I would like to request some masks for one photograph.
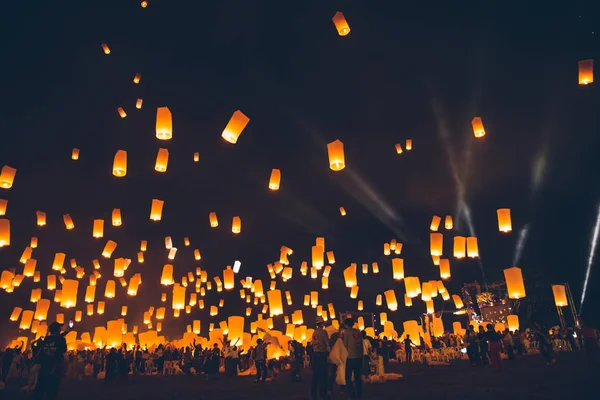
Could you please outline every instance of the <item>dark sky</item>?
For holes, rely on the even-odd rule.
[[[591,57],[600,62],[598,6],[591,2],[553,2],[540,8],[518,2],[374,1],[231,1],[151,0],[144,10],[137,0],[106,0],[91,2],[45,2],[35,7],[21,1],[3,5],[0,77],[1,163],[18,169],[14,188],[0,195],[9,200],[8,213],[12,227],[12,246],[0,250],[0,267],[23,269],[17,260],[32,236],[39,236],[40,246],[33,252],[43,276],[49,271],[54,253],[62,250],[90,272],[108,238],[119,242],[114,256],[135,258],[141,238],[150,241],[145,265],[133,264],[128,273],[142,272],[144,282],[135,300],[120,292],[107,306],[106,318],[117,318],[121,303],[131,305],[127,323],[141,325],[141,315],[148,305],[159,305],[159,275],[166,258],[164,236],[172,236],[179,250],[174,271],[178,278],[197,266],[191,251],[198,247],[204,256],[200,265],[214,275],[238,258],[243,264],[240,276],[268,277],[265,265],[277,259],[281,244],[293,248],[294,279],[286,286],[294,292],[294,309],[300,308],[303,293],[319,288],[321,283],[300,276],[298,266],[309,257],[316,236],[326,236],[327,250],[335,250],[337,262],[322,304],[333,301],[339,310],[356,307],[343,286],[342,271],[349,263],[380,262],[380,276],[359,276],[360,296],[369,311],[385,311],[374,306],[375,295],[393,287],[401,300],[404,284],[391,282],[390,258],[382,256],[383,243],[395,237],[404,242],[405,274],[433,280],[439,276],[429,257],[429,224],[432,215],[453,214],[458,229],[445,235],[445,252],[450,255],[452,234],[468,235],[467,223],[457,212],[459,192],[455,177],[462,183],[478,241],[487,282],[503,279],[502,270],[512,266],[519,231],[529,224],[529,234],[519,264],[526,278],[551,283],[569,281],[579,306],[600,195],[598,179],[600,138],[598,82],[585,88],[577,85],[577,61]],[[446,285],[456,294],[464,281],[483,280],[479,262],[451,260],[453,279]],[[219,137],[230,116],[238,108],[252,119],[234,147]],[[1,293],[0,321],[6,321],[15,304],[27,307],[32,281],[27,281],[12,294]],[[157,141],[154,130],[156,107],[168,106],[173,114],[174,132],[171,142]],[[326,143],[340,138],[346,147],[346,169],[336,173],[328,168]],[[163,330],[173,336],[194,318],[203,320],[203,335],[209,322],[221,321],[223,315],[210,320],[207,312],[195,310],[193,315],[165,321]],[[584,313],[598,316],[600,277],[597,260],[591,273]],[[112,158],[119,148],[129,151],[128,176],[120,180],[111,175]],[[496,208],[511,207],[514,233],[504,236],[497,231]],[[353,30],[347,37],[339,37],[330,18],[342,10]],[[169,167],[165,175],[153,171],[159,146],[170,149]],[[240,315],[245,308],[236,291],[224,294],[227,312]],[[152,198],[165,200],[162,222],[153,224],[148,218]],[[410,311],[402,308],[389,319],[399,324],[425,310],[420,300]],[[272,167],[282,170],[281,190],[271,193],[266,186]],[[482,116],[487,136],[475,140],[470,123],[474,116]],[[106,218],[105,239],[91,238],[93,218]],[[122,208],[124,226],[114,229],[108,222],[112,208]],[[413,151],[397,156],[393,145],[411,137]],[[48,226],[40,230],[35,224],[36,209],[48,212]],[[242,235],[230,233],[231,218],[237,215],[242,218]],[[66,212],[73,217],[77,229],[67,232],[61,219]],[[1,337],[17,334],[15,324],[0,324]],[[210,230],[207,214],[218,213],[221,227]],[[82,331],[104,322],[97,316],[84,321]],[[101,260],[104,278],[112,275],[112,262]],[[78,163],[69,158],[73,147],[82,149]],[[143,110],[134,109],[137,97],[144,98]],[[124,107],[129,117],[119,119],[118,106]],[[183,236],[190,236],[192,247],[183,248]],[[101,282],[95,297],[102,298],[105,282]],[[107,43],[112,51],[107,57],[100,44]],[[134,86],[132,78],[141,72],[142,82]],[[191,162],[194,151],[200,152],[200,163]],[[217,302],[216,292],[209,294],[207,304]],[[340,217],[338,207],[345,206],[348,216]],[[84,279],[78,309],[83,309]]]

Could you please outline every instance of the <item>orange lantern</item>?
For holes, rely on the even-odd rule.
[[[73,148],[72,150],[72,154],[71,156],[72,160],[78,160],[79,158],[80,150],[77,148]]]
[[[175,310],[180,310],[185,308],[185,306],[186,288],[176,283],[173,285],[173,289],[172,308]]]
[[[402,154],[403,150],[402,151],[402,147],[399,143],[395,145],[395,147],[397,154]]]
[[[479,257],[478,249],[478,245],[477,238],[475,237],[467,237],[466,241],[467,253],[468,257],[471,258],[475,258]]]
[[[344,268],[344,273],[345,285],[347,288],[351,288],[357,285],[357,283],[356,268],[357,268],[355,263],[352,263],[350,266],[345,269]]]
[[[241,220],[239,216],[234,216],[232,222],[232,233],[237,234],[239,234],[241,231]]]
[[[9,166],[3,166],[1,170],[0,171],[0,187],[4,189],[9,189],[13,186],[14,180],[16,173],[16,169],[13,168]]]
[[[358,294],[359,288],[359,286],[353,286],[351,289],[350,298],[355,299],[356,299]]]
[[[341,216],[346,216],[346,211],[344,207],[340,207],[339,209]]]
[[[34,315],[34,311],[32,310],[25,310],[24,312],[23,310],[21,317],[21,321],[19,325],[19,329],[23,330],[27,330],[30,329],[33,319]]]
[[[441,256],[443,253],[443,235],[440,233],[431,233],[430,236],[430,252],[432,256]]]
[[[583,60],[578,62],[578,80],[580,85],[587,85],[593,83],[594,79],[593,74],[593,59]]]
[[[413,305],[412,300],[411,296],[410,298],[405,292],[404,296],[405,306],[407,307],[411,307]]]
[[[344,145],[340,140],[336,140],[328,144],[327,145],[328,155],[329,159],[330,169],[334,171],[340,171],[345,168],[345,164]]]
[[[242,132],[250,120],[250,119],[239,110],[236,110],[233,114],[223,132],[222,133],[222,138],[228,142],[235,145],[237,141]]]
[[[84,301],[87,303],[93,303],[95,300],[95,295],[96,287],[95,285],[91,285],[86,288],[86,289]]]
[[[334,16],[332,20],[340,36],[345,36],[350,32],[350,28],[342,12],[338,11]]]
[[[504,233],[511,232],[512,230],[512,226],[510,210],[511,209],[505,208],[501,209],[498,209],[497,212],[499,231]]]
[[[64,263],[66,256],[66,254],[62,253],[56,253],[55,256],[53,263],[52,269],[57,271],[61,271],[63,268]]]
[[[440,268],[440,276],[442,279],[446,279],[450,278],[451,275],[450,270],[450,264],[448,259],[440,259],[439,270]]]
[[[161,284],[166,286],[175,284],[174,283],[173,274],[173,265],[171,264],[165,264],[163,267],[161,278]]]
[[[104,314],[105,308],[105,302],[103,301],[99,301],[97,304],[97,314],[102,315]]]
[[[10,220],[6,219],[0,219],[0,247],[2,247],[9,246],[11,237],[10,232],[11,234],[10,225]]]
[[[136,109],[141,109],[143,105],[143,100],[142,98],[138,98],[136,101]]]
[[[168,165],[169,153],[167,149],[161,148],[160,148],[157,155],[155,165],[155,170],[159,172],[166,172],[167,170]]]
[[[39,211],[36,212],[37,224],[39,226],[45,226],[46,224],[46,213]]]
[[[517,330],[519,330],[519,320],[518,315],[508,315],[507,318],[507,323],[510,331],[513,332]]]
[[[71,230],[75,227],[72,219],[69,214],[64,214],[63,217],[64,223],[67,230]]]
[[[407,296],[413,298],[417,296],[421,293],[421,287],[420,282],[418,277],[405,277],[404,280],[405,285],[405,289]]]
[[[283,315],[283,309],[281,291],[279,290],[269,290],[267,294],[269,306],[270,316]]]
[[[479,138],[484,136],[486,132],[485,132],[481,117],[474,117],[472,121],[472,127],[474,134],[475,138]]]
[[[454,302],[456,309],[460,309],[464,307],[464,304],[460,296],[455,294],[451,296]]]
[[[103,50],[106,55],[109,55],[111,52],[107,44],[103,43],[102,42],[101,46]]]
[[[164,203],[164,201],[156,199],[153,199],[151,208],[150,219],[153,221],[160,221],[162,218],[162,214]]]
[[[95,219],[93,223],[93,237],[96,238],[101,238],[103,237],[104,225],[104,220],[100,219]]]
[[[454,237],[454,257],[460,259],[465,257],[466,253],[465,248],[466,250],[466,238],[461,236],[458,236]]]
[[[26,261],[23,272],[24,277],[33,277],[36,271],[35,271],[37,264],[37,260],[31,258]]]
[[[388,308],[391,311],[396,311],[398,308],[398,304],[396,298],[395,291],[391,289],[384,292],[385,297]]]
[[[556,306],[559,307],[563,307],[568,306],[568,303],[566,291],[566,287],[563,285],[552,285],[552,289]]]
[[[448,215],[445,218],[445,229],[449,230],[453,229],[453,221],[452,216]]]
[[[75,280],[65,280],[62,285],[61,296],[61,307],[66,308],[71,308],[76,306],[77,302],[77,296],[79,281]]]
[[[517,267],[513,267],[504,270],[504,274],[509,298],[514,299],[518,299],[526,297],[526,293],[521,269]]]
[[[127,152],[124,150],[118,150],[114,157],[113,166],[113,175],[117,177],[122,177],[126,176],[127,172]]]
[[[393,279],[396,280],[400,280],[404,279],[404,260],[400,258],[394,258],[392,259]]]
[[[170,140],[172,137],[172,116],[170,111],[168,107],[160,107],[157,109],[156,120],[156,137],[160,140]]]
[[[106,244],[102,253],[102,256],[106,258],[110,258],[112,255],[117,246],[117,243],[111,240],[108,240]]]
[[[136,73],[134,77],[133,81],[135,84],[139,84],[141,80],[141,75],[140,73]]]
[[[122,107],[118,107],[118,112],[121,118],[126,118],[127,116],[126,112],[125,111]]]
[[[432,219],[432,221],[430,225],[430,230],[436,232],[434,231],[438,231],[441,220],[442,219],[438,216],[433,216]]]
[[[104,294],[106,298],[114,298],[115,296],[115,294],[116,284],[114,280],[107,280],[105,290],[105,294]]]
[[[112,225],[115,226],[121,226],[122,224],[121,212],[120,209],[113,209],[112,214]]]
[[[34,317],[35,320],[40,321],[46,320],[50,305],[50,300],[46,299],[39,299],[36,304],[36,308],[35,312]]]
[[[224,289],[226,290],[230,290],[234,288],[234,272],[231,267],[232,266],[227,266],[227,267],[223,272],[223,279]]]
[[[274,191],[279,190],[281,179],[281,173],[279,169],[273,169],[270,176],[269,185],[269,189]]]
[[[6,215],[6,211],[8,202],[8,200],[4,199],[0,199],[0,216],[2,216]]]
[[[323,267],[324,265],[324,248],[320,246],[312,246],[311,250],[312,254],[312,266],[315,268],[319,269]]]

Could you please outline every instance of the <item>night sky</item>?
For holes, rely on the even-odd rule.
[[[380,262],[380,275],[359,275],[360,296],[369,312],[388,311],[375,306],[375,296],[392,287],[401,303],[404,283],[392,281],[390,257],[383,256],[383,243],[395,238],[404,243],[405,275],[440,279],[429,254],[429,224],[433,215],[455,217],[455,231],[445,233],[444,251],[450,258],[453,278],[445,284],[453,295],[463,283],[474,280],[491,282],[503,279],[503,269],[512,267],[520,231],[529,224],[529,233],[518,264],[527,280],[547,283],[546,294],[551,300],[550,284],[569,281],[579,307],[600,196],[599,82],[584,87],[577,84],[577,61],[592,58],[600,64],[600,9],[594,2],[555,2],[538,9],[506,1],[490,7],[480,2],[272,1],[231,1],[151,0],[144,10],[137,0],[106,0],[4,4],[2,12],[1,121],[0,164],[18,169],[12,190],[0,190],[0,198],[7,198],[12,231],[11,247],[0,249],[0,269],[23,268],[18,259],[32,236],[40,237],[34,254],[43,277],[39,285],[27,279],[13,294],[0,293],[0,339],[17,336],[17,324],[7,322],[14,306],[36,309],[29,301],[31,287],[43,287],[45,299],[54,297],[44,287],[55,252],[64,252],[91,273],[93,258],[100,258],[102,275],[95,300],[103,300],[105,279],[112,276],[112,261],[99,257],[108,238],[119,243],[113,256],[135,259],[125,277],[140,271],[144,280],[137,297],[131,299],[117,281],[117,298],[108,301],[105,316],[86,317],[83,298],[88,276],[80,282],[78,309],[85,312],[79,333],[119,316],[121,305],[129,305],[128,324],[141,326],[142,313],[151,305],[160,307],[160,293],[171,292],[158,284],[167,256],[163,238],[170,235],[179,251],[174,263],[176,280],[199,266],[216,276],[236,259],[243,263],[234,292],[208,292],[206,309],[163,321],[163,333],[177,338],[193,319],[202,319],[202,334],[206,337],[208,323],[243,314],[247,304],[239,299],[239,279],[249,275],[270,282],[265,265],[277,261],[282,244],[296,250],[290,258],[295,278],[277,288],[293,290],[294,306],[285,308],[286,315],[301,307],[303,294],[320,289],[320,281],[299,275],[317,235],[326,237],[326,247],[337,255],[328,291],[321,292],[320,304],[335,303],[337,311],[356,309],[343,282],[342,270],[350,264]],[[482,258],[458,261],[451,257],[453,235],[470,236],[460,193],[469,209]],[[583,312],[600,325],[600,260],[593,264]],[[239,109],[251,119],[235,146],[220,137],[232,113]],[[173,140],[166,142],[155,138],[156,107],[168,106],[173,115]],[[337,173],[329,169],[326,144],[337,139],[345,143],[346,169]],[[387,315],[397,328],[426,309],[420,299],[412,306]],[[112,175],[112,159],[119,148],[128,151],[128,174],[120,179]],[[498,233],[497,208],[511,208],[513,233]],[[342,10],[352,30],[348,37],[339,37],[330,18]],[[154,162],[160,146],[170,151],[168,172],[154,172]],[[152,198],[165,200],[162,222],[148,220]],[[272,168],[282,170],[281,190],[272,193],[267,186]],[[481,115],[487,135],[479,140],[473,136],[470,120]],[[92,239],[93,218],[105,218],[104,239]],[[109,224],[112,208],[121,208],[124,224],[117,229]],[[208,308],[222,296],[226,303],[219,316],[209,319]],[[135,261],[141,239],[149,240],[145,265]],[[412,138],[414,150],[397,155],[393,145]],[[35,211],[46,211],[49,225],[41,229],[36,226]],[[242,234],[231,234],[231,217],[242,217]],[[61,217],[71,214],[77,228],[67,232]],[[221,226],[210,229],[208,213],[216,211]],[[72,147],[81,149],[80,161],[71,160]],[[193,260],[193,248],[201,249],[201,262]],[[312,324],[313,313],[304,308],[305,322]],[[104,55],[100,43],[108,43],[112,54]],[[121,120],[116,108],[123,107],[129,116]],[[136,98],[144,98],[143,109],[135,110]],[[139,86],[131,81],[137,72],[143,76]],[[200,152],[200,163],[193,163],[193,152]],[[190,236],[191,247],[183,247],[184,236]]]

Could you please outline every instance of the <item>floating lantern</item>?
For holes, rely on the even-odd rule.
[[[270,176],[269,185],[269,189],[274,191],[279,190],[281,179],[281,173],[279,169],[273,169]]]
[[[378,264],[377,262],[373,262],[372,265],[372,270],[374,274],[378,274],[379,273],[379,269]]]
[[[454,237],[454,257],[460,259],[465,257],[466,253],[465,248],[466,250],[466,238],[461,236],[458,236]]]
[[[421,298],[424,302],[425,301],[431,300],[432,291],[433,289],[430,282],[423,282],[422,287],[422,291]]]
[[[101,238],[103,237],[104,225],[104,220],[100,219],[95,219],[93,223],[93,237],[96,238]]]
[[[39,299],[36,304],[36,308],[34,316],[34,319],[38,321],[42,321],[46,320],[50,305],[50,300],[46,299]]]
[[[122,224],[121,212],[120,209],[113,209],[112,214],[112,225],[115,226],[121,226]]]
[[[514,331],[519,330],[519,320],[518,315],[508,315],[507,318],[507,322],[509,329],[512,332],[516,332]]]
[[[226,266],[228,267],[223,271],[223,279],[224,289],[226,290],[230,290],[234,288],[234,272],[230,266]]]
[[[72,160],[78,160],[79,158],[80,150],[77,148],[73,148],[72,150],[72,154],[71,156]]]
[[[472,126],[475,138],[479,138],[484,136],[486,132],[485,132],[481,117],[474,117],[472,121]]]
[[[86,289],[84,300],[87,303],[92,303],[95,301],[95,297],[96,287],[95,285],[89,285]]]
[[[345,269],[344,268],[344,273],[345,285],[347,288],[351,288],[357,285],[356,268],[356,264],[352,263],[350,266]]]
[[[160,148],[157,155],[155,165],[155,170],[159,172],[166,172],[167,170],[168,165],[169,153],[167,149],[161,148]]]
[[[185,308],[186,288],[176,283],[173,286],[172,308],[175,310],[180,310]]]
[[[433,300],[429,300],[425,301],[426,304],[427,314],[434,314],[435,311],[434,306]]]
[[[164,201],[156,199],[153,199],[151,208],[150,219],[153,221],[160,221],[162,218],[162,214],[164,203]]]
[[[333,251],[329,251],[325,254],[327,255],[328,263],[331,264],[335,264],[335,256]]]
[[[168,259],[170,260],[174,260],[177,250],[178,249],[174,247],[172,248],[171,248],[168,255]]]
[[[444,328],[442,319],[434,316],[433,321],[433,333],[435,337],[442,337],[444,334]]]
[[[384,243],[384,247],[383,254],[386,255],[386,256],[391,254],[390,244],[388,243]]]
[[[140,98],[135,101],[135,108],[138,108],[136,109],[141,110],[142,108],[142,104],[144,104],[144,99],[143,99]]]
[[[340,36],[345,36],[350,32],[350,28],[343,14],[344,13],[337,11],[332,20]]]
[[[63,219],[65,226],[67,230],[71,230],[75,227],[72,219],[69,214],[65,214],[64,216],[63,214]]]
[[[443,235],[440,233],[431,233],[430,236],[430,252],[432,256],[441,256],[443,253]]]
[[[250,120],[250,119],[239,110],[234,112],[227,125],[222,133],[222,138],[228,142],[232,144],[236,144],[239,137],[246,126]]]
[[[101,46],[105,54],[108,55],[111,53],[110,49],[107,44],[103,43],[102,42]]]
[[[322,286],[320,287],[324,290],[327,290],[329,288],[328,283],[328,277],[323,276],[321,279]]]
[[[478,249],[478,245],[477,238],[475,237],[467,237],[466,242],[467,252],[467,256],[470,258],[475,258],[479,257]]]
[[[141,75],[140,73],[136,73],[134,77],[133,81],[135,84],[139,84],[141,79]]]
[[[105,290],[105,294],[104,294],[106,298],[114,298],[115,296],[116,284],[114,280],[107,280]]]
[[[165,264],[163,267],[161,278],[161,284],[166,286],[175,284],[174,283],[173,274],[173,265],[171,264]]]
[[[18,307],[14,307],[14,308],[10,317],[10,319],[12,322],[16,322],[21,314],[22,310],[23,312],[22,308]]]
[[[47,278],[47,290],[55,290],[56,288],[56,276],[54,275],[48,275]]]
[[[0,219],[0,247],[2,247],[9,246],[11,237],[10,232],[11,234],[10,225],[10,220],[6,219]]]
[[[23,330],[27,330],[30,329],[33,319],[34,315],[34,311],[30,310],[25,310],[24,312],[23,310],[21,317],[21,321],[19,325],[19,329]]]
[[[518,299],[526,297],[526,293],[521,269],[517,267],[513,267],[504,270],[504,274],[509,298],[514,299]]]
[[[42,293],[42,289],[38,288],[36,289],[32,289],[30,297],[30,301],[31,303],[35,303],[39,301],[41,298]]]
[[[39,226],[45,226],[46,224],[46,213],[44,212],[38,211],[36,212],[37,224]]]
[[[310,304],[312,308],[316,308],[318,304],[318,292],[316,291],[312,291],[310,294]]]
[[[405,277],[404,280],[406,294],[410,297],[413,298],[417,296],[421,293],[420,282],[418,277]]]
[[[65,280],[62,285],[61,296],[61,307],[66,308],[71,308],[76,306],[77,302],[77,296],[79,281],[75,280]]]
[[[351,289],[350,298],[355,299],[356,299],[358,294],[359,288],[359,286],[353,286]]]
[[[106,244],[102,253],[102,256],[106,258],[110,258],[112,255],[117,246],[117,243],[111,240],[108,240]]]
[[[199,250],[197,249],[195,249],[194,252],[194,256],[195,260],[199,260],[201,259],[201,255]]]
[[[172,116],[170,111],[168,107],[157,107],[156,122],[156,137],[160,140],[168,140],[172,139]]]
[[[146,8],[148,6],[148,2],[145,0],[143,0],[140,5],[141,5],[142,8]]]
[[[396,144],[395,147],[397,154],[402,154],[403,150],[402,151],[402,146],[400,144]]]
[[[14,180],[16,173],[16,169],[13,168],[9,166],[3,166],[1,170],[0,171],[0,187],[4,189],[9,189],[13,186]]]
[[[66,254],[62,253],[56,253],[55,256],[53,263],[52,269],[58,271],[62,270],[66,256]]]
[[[441,223],[441,218],[438,216],[433,216],[432,219],[432,221],[430,225],[430,230],[436,232],[434,231],[438,231],[440,223]]]
[[[464,306],[464,304],[460,296],[455,294],[451,296],[454,302],[456,309],[462,309]]]
[[[433,265],[438,266],[440,262],[440,258],[441,258],[440,256],[436,256],[432,255],[432,259]]]
[[[451,277],[450,268],[450,264],[448,259],[442,259],[441,258],[439,267],[440,273],[440,277],[443,279],[447,279]]]
[[[501,209],[498,209],[497,212],[499,231],[504,233],[511,232],[512,230],[512,226],[510,210],[511,209],[505,208]]]
[[[566,287],[563,285],[552,285],[552,289],[556,306],[559,307],[563,307],[568,306],[568,303],[566,291]]]
[[[330,169],[334,171],[340,171],[345,168],[345,164],[344,145],[340,140],[336,140],[328,144],[327,145],[328,155],[329,159]]]
[[[412,150],[412,139],[406,139],[406,151],[408,151]]]
[[[593,83],[594,79],[593,72],[593,59],[583,60],[578,62],[578,80],[580,85],[587,85]]]
[[[37,260],[35,259],[29,258],[25,263],[23,274],[26,277],[33,277],[36,271],[35,271],[37,264]]]
[[[271,290],[267,292],[270,314],[271,317],[283,314],[283,310],[282,299],[280,290]]]
[[[0,199],[0,216],[2,216],[6,215],[6,211],[8,202],[8,200],[4,199]]]
[[[449,215],[445,217],[445,229],[449,230],[453,229],[453,221],[452,216]]]
[[[390,289],[384,292],[385,297],[388,308],[391,311],[396,311],[398,308],[398,304],[396,298],[395,291]]]
[[[127,116],[126,112],[125,111],[122,107],[118,107],[118,112],[121,118],[126,118]]]
[[[117,177],[122,177],[126,176],[127,172],[127,152],[124,150],[118,150],[114,157],[113,166],[113,175]]]
[[[312,251],[312,266],[315,268],[319,269],[323,267],[324,265],[324,248],[320,246],[312,246],[311,253]]]
[[[239,234],[241,231],[241,220],[239,216],[234,216],[232,222],[232,233],[237,234]]]
[[[410,298],[405,292],[404,296],[405,306],[407,307],[411,307],[413,305],[412,300],[411,296]]]
[[[215,306],[211,306],[210,309],[210,316],[214,316],[218,315],[218,308]]]

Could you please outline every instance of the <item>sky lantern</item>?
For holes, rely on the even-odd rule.
[[[38,226],[45,226],[46,224],[46,213],[41,211],[36,211],[36,215],[37,223]]]
[[[328,281],[329,283],[329,278],[324,276],[321,279],[321,287],[323,290],[327,290],[329,288]]]
[[[426,305],[426,310],[427,314],[434,314],[435,312],[433,300],[427,300],[425,301]]]
[[[521,269],[517,267],[513,267],[504,270],[504,274],[509,298],[514,299],[518,299],[526,297],[526,293]]]
[[[317,308],[318,304],[318,295],[319,295],[318,291],[311,291],[310,294],[310,304],[312,308]]]
[[[78,290],[79,282],[78,280],[72,280],[68,279],[63,282],[62,286],[61,295],[61,307],[66,308],[71,308],[76,306],[77,302],[77,294]]]
[[[144,263],[145,259],[144,261],[144,253],[142,252],[138,252],[137,255],[138,263]]]
[[[87,303],[92,303],[95,301],[95,297],[96,287],[95,285],[88,285],[86,289],[84,300]]]
[[[445,229],[449,230],[453,229],[453,220],[451,215],[447,215],[445,218]]]
[[[161,278],[161,284],[166,286],[175,284],[174,283],[173,274],[173,265],[171,264],[165,264],[163,267]]]
[[[402,154],[403,150],[401,144],[400,145],[399,143],[395,145],[395,147],[397,154]]]
[[[0,247],[10,246],[11,233],[10,226],[10,220],[6,219],[0,219]]]
[[[456,309],[462,309],[464,306],[464,304],[460,296],[455,294],[451,296],[454,302]]]
[[[437,317],[433,317],[433,333],[435,337],[442,337],[444,334],[444,328],[442,318]]]
[[[172,115],[168,107],[157,107],[156,122],[156,137],[160,140],[168,140],[172,139]]]
[[[103,237],[104,227],[104,220],[100,219],[95,219],[93,223],[93,237],[96,238],[101,238]]]
[[[111,240],[108,240],[106,244],[102,253],[102,256],[106,258],[110,258],[112,255],[117,246],[117,243]]]
[[[169,260],[174,260],[175,257],[177,252],[177,248],[173,247],[169,250],[168,257]]]
[[[65,214],[64,216],[63,214],[63,219],[65,226],[67,230],[71,230],[74,229],[75,226],[73,221],[70,215],[69,214]]]
[[[274,191],[279,190],[281,179],[281,173],[279,169],[272,169],[269,182],[269,189]]]
[[[439,256],[432,255],[432,259],[433,265],[438,266],[439,266],[440,261],[441,257]]]
[[[323,249],[327,248],[325,246],[325,238],[323,237],[317,237],[315,241],[315,245],[318,246],[322,247]]]
[[[345,287],[350,288],[357,285],[357,283],[356,268],[357,268],[355,263],[352,263],[350,266],[345,269],[344,268],[344,273]]]
[[[484,129],[484,128],[481,117],[474,117],[472,121],[472,126],[474,134],[475,137],[478,138],[483,137],[486,133]]]
[[[430,251],[431,255],[436,256],[441,256],[443,253],[443,235],[440,233],[431,233],[430,236]]]
[[[339,36],[346,36],[350,32],[350,28],[342,12],[338,11],[333,17],[332,20],[338,32]]]
[[[199,249],[195,249],[194,252],[194,258],[195,260],[199,260],[201,259],[201,255]]]
[[[124,276],[124,272],[126,269],[127,260],[123,258],[118,258],[114,260],[114,264],[113,275],[116,277],[122,277]]]
[[[236,144],[239,137],[246,126],[250,120],[248,117],[239,110],[236,110],[233,114],[224,130],[221,135],[223,139],[232,144]]]
[[[450,264],[448,259],[440,259],[439,267],[440,273],[440,277],[443,279],[447,279],[451,277],[450,268]]]
[[[54,275],[48,275],[47,278],[47,290],[51,291],[56,289],[56,276]]]
[[[379,267],[377,262],[373,262],[372,265],[372,270],[374,274],[378,274],[379,272]]]
[[[30,329],[33,319],[34,315],[34,311],[32,310],[25,310],[24,312],[23,310],[21,317],[21,321],[19,325],[19,329],[23,330],[27,330]]]
[[[239,234],[241,231],[241,220],[239,216],[235,216],[232,220],[232,227],[231,229],[233,234]]]
[[[6,290],[13,287],[14,272],[7,270],[3,270],[1,275],[0,282],[0,288],[4,290]]]
[[[54,258],[53,263],[52,269],[58,271],[60,271],[63,267],[66,256],[66,254],[62,253],[56,253]]]
[[[566,291],[566,287],[563,285],[552,285],[552,289],[556,306],[559,307],[563,307],[568,306],[568,303]]]
[[[232,266],[227,266],[227,267],[223,272],[223,281],[224,289],[226,290],[230,290],[234,288],[235,281],[234,278],[234,272],[231,267]]]
[[[173,289],[172,308],[175,310],[180,310],[185,308],[186,288],[176,283],[173,285]]]
[[[199,335],[201,331],[201,321],[199,320],[193,320],[192,328],[192,332],[197,335]]]
[[[430,282],[423,282],[422,287],[421,299],[424,301],[426,301],[431,300],[432,294],[432,290],[433,290]]]
[[[15,322],[18,320],[20,315],[23,310],[22,308],[18,307],[14,307],[10,317],[10,321]]]
[[[316,245],[318,246],[312,246],[311,253],[312,251],[312,266],[315,268],[319,269],[323,267],[324,265],[324,248],[320,246]]]
[[[148,5],[148,1],[144,0],[140,3],[140,4],[142,8],[146,8]]]
[[[209,215],[209,219],[210,225],[212,228],[218,227],[218,221],[217,216],[215,212],[211,212]]]
[[[578,62],[578,79],[579,85],[587,85],[593,83],[594,79],[593,72],[593,59],[585,59],[587,60],[582,60]]]
[[[270,317],[284,314],[283,313],[283,309],[281,291],[279,290],[271,290],[267,292],[270,313]]]
[[[25,263],[23,274],[26,277],[33,277],[36,271],[35,271],[37,264],[37,260],[32,258],[29,258]]]
[[[143,105],[143,100],[142,98],[138,98],[136,101],[136,106],[135,104],[136,109],[141,109]]]
[[[105,298],[114,298],[115,296],[116,284],[114,280],[107,280],[106,282],[105,291],[104,296],[105,294]]]
[[[152,202],[151,208],[150,219],[153,221],[160,221],[162,218],[162,214],[164,203],[164,201],[157,199],[153,199]]]
[[[390,311],[396,311],[398,308],[398,302],[396,299],[396,293],[391,289],[384,292],[383,292],[387,306]]]
[[[0,171],[0,187],[4,189],[8,189],[12,188],[14,181],[14,180],[16,173],[16,169],[13,168],[9,166],[3,166],[1,170]]]
[[[519,330],[519,320],[518,315],[509,315],[505,318],[507,318],[507,321],[508,327],[511,332],[516,332],[514,331]]]
[[[344,145],[339,139],[327,144],[328,155],[329,159],[330,169],[334,171],[340,171],[344,169],[345,165]]]
[[[127,116],[127,115],[124,109],[122,108],[124,107],[118,107],[118,112],[121,118],[126,118]]]
[[[78,160],[79,158],[80,150],[77,148],[73,148],[72,150],[72,154],[71,156],[72,160]]]
[[[49,299],[39,299],[36,304],[36,308],[34,316],[34,319],[38,321],[43,321],[47,319],[47,317],[49,309],[51,303]]]
[[[467,256],[470,258],[475,258],[479,257],[478,246],[477,238],[475,237],[467,237],[466,242],[467,252]]]
[[[218,307],[214,306],[210,306],[210,316],[214,316],[218,315]]]
[[[115,226],[120,226],[122,225],[121,210],[117,208],[114,208],[112,212],[112,225]]]
[[[155,165],[155,170],[158,172],[166,172],[167,170],[168,164],[169,154],[168,150],[164,148],[160,148],[157,155]]]
[[[101,46],[104,52],[104,54],[109,55],[111,53],[110,49],[106,43],[102,43]]]
[[[199,152],[194,152],[193,155],[193,161],[196,163],[200,161],[200,156]]]
[[[113,175],[117,177],[122,177],[126,176],[127,172],[127,152],[124,150],[118,150],[115,155],[113,162]]]
[[[8,200],[4,199],[0,199],[0,216],[2,216],[6,215],[6,211],[8,202]]]
[[[30,301],[32,303],[37,303],[41,298],[42,293],[42,289],[40,288],[36,288],[31,290]]]
[[[501,209],[497,210],[498,223],[499,231],[504,233],[511,232],[512,230],[512,226],[510,210],[511,209],[505,208]]]
[[[53,301],[57,303],[59,303],[61,302],[62,294],[62,290],[58,289],[54,291],[56,292],[55,293]]]
[[[406,139],[405,147],[407,151],[411,151],[412,149],[412,139]]]
[[[133,83],[135,84],[139,84],[141,80],[141,75],[140,73],[136,73],[133,79]]]
[[[430,230],[435,232],[438,231],[440,223],[441,223],[441,218],[438,216],[433,215],[435,216],[432,217],[432,221],[430,225]]]
[[[328,263],[331,264],[335,264],[335,256],[333,251],[329,251],[325,254],[327,255]]]
[[[388,243],[384,243],[383,250],[383,254],[386,255],[386,256],[391,254],[390,244]]]
[[[405,277],[404,280],[406,294],[410,297],[413,298],[419,295],[421,292],[420,282],[418,277]]]
[[[461,236],[458,236],[454,237],[454,257],[458,259],[464,258],[466,254],[466,238]]]
[[[350,297],[352,299],[356,299],[358,295],[359,288],[360,287],[356,285],[351,288]]]
[[[405,292],[404,296],[405,306],[407,307],[411,307],[413,305],[412,300],[411,296],[410,298]]]

